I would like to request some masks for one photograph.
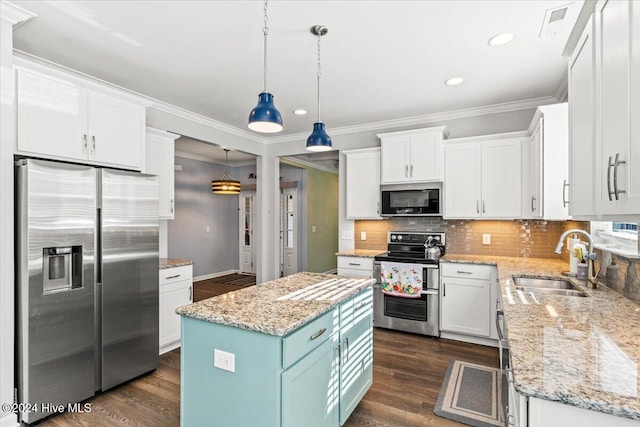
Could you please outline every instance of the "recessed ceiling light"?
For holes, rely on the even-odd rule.
[[[307,114],[307,110],[301,109],[296,109],[292,112],[296,115],[302,116]]]
[[[459,85],[464,82],[464,79],[461,77],[454,77],[445,81],[445,84],[449,86],[454,86]]]
[[[493,47],[501,46],[509,43],[516,37],[511,33],[501,33],[492,37],[488,40],[488,44]]]

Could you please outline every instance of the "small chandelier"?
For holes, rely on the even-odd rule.
[[[264,67],[263,69],[264,89],[259,95],[259,100],[257,105],[251,112],[249,117],[248,126],[251,130],[262,133],[276,133],[283,130],[283,121],[280,113],[275,106],[273,99],[273,95],[267,91],[267,38],[268,34],[267,15],[267,0],[264,0],[264,25],[263,29],[264,43]]]
[[[229,149],[224,149],[225,153],[225,171],[222,177],[217,180],[213,180],[211,184],[212,192],[214,194],[236,195],[240,193],[241,189],[240,182],[231,176],[228,171],[228,155]]]
[[[320,51],[321,37],[328,33],[328,28],[323,25],[314,25],[311,29],[311,33],[318,37],[317,45],[318,49],[317,76],[317,91],[318,117],[313,126],[313,133],[308,137],[306,145],[306,150],[317,152],[324,151],[328,151],[332,149],[332,144],[330,136],[326,132],[324,123],[320,119],[320,80],[321,76],[320,57]]]

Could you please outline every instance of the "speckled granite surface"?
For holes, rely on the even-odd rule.
[[[359,249],[353,249],[351,250],[347,250],[336,253],[337,256],[361,257],[373,258],[378,255],[382,254],[386,252],[386,250],[381,250]]]
[[[497,265],[511,355],[515,387],[521,394],[564,403],[613,415],[640,420],[640,305],[603,286],[595,290],[579,286],[588,293],[589,297],[546,296],[526,294],[516,290],[512,280],[513,275],[556,277],[568,269],[568,263],[552,259],[481,256],[447,254],[441,261]],[[573,281],[580,286],[585,282]]]
[[[341,276],[327,274],[303,272],[281,278],[180,307],[176,308],[176,313],[185,316],[207,321],[278,336],[284,336],[319,316],[360,291],[374,284],[376,279],[357,279]],[[350,283],[349,287],[338,285],[344,292],[340,293],[339,297],[331,300],[283,300],[281,299],[291,293],[330,279],[344,279]]]
[[[161,258],[160,257],[159,262],[160,260],[159,269],[164,269],[177,267],[194,264],[194,261],[188,260],[168,258]]]

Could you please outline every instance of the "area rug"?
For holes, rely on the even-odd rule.
[[[502,408],[501,379],[501,373],[499,369],[457,360],[451,360],[444,379],[440,393],[433,412],[438,416],[477,427],[504,426],[504,420]]]

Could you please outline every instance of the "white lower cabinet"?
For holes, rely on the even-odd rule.
[[[373,258],[365,257],[341,256],[337,256],[337,275],[363,277],[373,277]]]
[[[492,345],[497,345],[497,332],[494,319],[495,315],[495,303],[497,296],[497,270],[496,266],[455,263],[441,263],[440,308],[440,328],[445,338],[449,338]],[[447,332],[455,335],[446,335]],[[479,342],[476,338],[481,338]]]
[[[180,316],[174,312],[177,307],[191,303],[193,300],[193,280],[192,265],[161,269],[160,272],[159,313],[159,342],[160,354],[170,351],[180,346],[181,332]]]

